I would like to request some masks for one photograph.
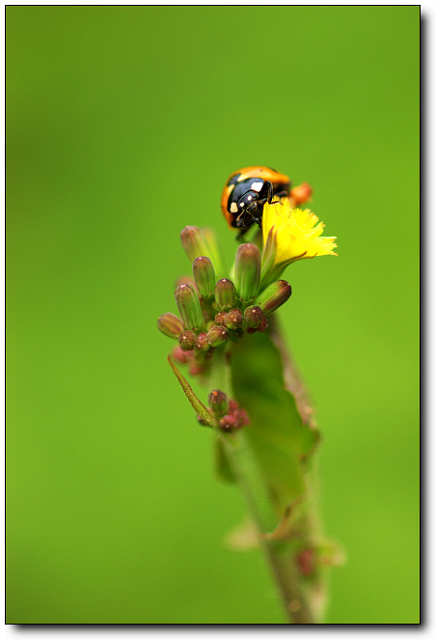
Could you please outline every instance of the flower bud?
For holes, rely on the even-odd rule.
[[[225,324],[226,316],[227,315],[226,312],[222,311],[220,312],[218,312],[215,316],[215,323],[218,324]]]
[[[186,364],[189,360],[191,356],[192,355],[190,351],[185,351],[179,346],[181,345],[176,345],[172,351],[172,358],[177,362],[181,364]]]
[[[195,226],[186,226],[181,232],[180,237],[183,248],[191,264],[198,256],[209,256],[209,251],[206,240],[204,238],[199,228]]]
[[[243,316],[241,310],[236,308],[231,310],[226,314],[225,319],[225,323],[226,327],[230,329],[235,330],[242,326],[243,322]]]
[[[236,303],[237,299],[236,295],[236,291],[233,282],[225,278],[218,281],[215,288],[215,299],[218,306],[222,309],[226,310],[232,308]]]
[[[290,284],[283,280],[280,280],[270,285],[258,296],[256,301],[261,308],[264,314],[268,315],[272,313],[288,300],[291,295],[292,291]]]
[[[244,318],[246,322],[248,327],[256,329],[260,324],[264,317],[264,315],[262,310],[259,306],[255,305],[254,306],[250,306],[245,309],[244,314]]]
[[[220,428],[226,431],[233,431],[242,427],[250,423],[249,417],[246,411],[238,405],[238,404],[234,399],[230,399],[228,403],[228,409],[227,413],[223,415],[220,419],[218,424]],[[217,416],[218,418],[221,416]]]
[[[200,362],[196,359],[192,359],[190,362],[189,367],[189,374],[192,376],[203,376],[207,371],[207,366],[204,362]]]
[[[238,420],[236,416],[229,414],[227,414],[221,418],[219,422],[219,427],[225,431],[233,431],[237,429],[239,425]]]
[[[252,299],[258,294],[261,266],[261,255],[257,246],[251,243],[241,244],[236,252],[235,265],[235,285],[239,295],[244,302]]]
[[[191,329],[203,327],[203,315],[198,295],[193,286],[188,284],[183,284],[176,288],[175,295],[176,303],[180,314],[186,326]]]
[[[213,264],[216,274],[219,274],[218,279],[220,278],[224,271],[221,252],[218,241],[215,231],[211,228],[207,227],[202,227],[201,233],[207,245],[208,249],[208,253],[204,255],[210,258]]]
[[[199,294],[204,298],[208,299],[214,296],[215,282],[215,272],[211,261],[208,257],[200,256],[193,261],[193,272],[195,281]]]
[[[290,191],[290,196],[294,201],[294,208],[301,204],[308,201],[311,198],[313,191],[310,185],[306,182],[294,188]]]
[[[221,417],[227,413],[228,409],[228,403],[226,394],[220,390],[213,390],[208,397],[209,406],[217,417]]]
[[[182,320],[175,315],[171,313],[165,313],[159,317],[158,322],[158,329],[164,334],[169,337],[174,338],[178,338],[185,328]]]
[[[195,346],[195,351],[199,353],[206,353],[213,350],[207,341],[207,333],[205,332],[201,332],[197,338]]]
[[[193,331],[187,330],[180,335],[178,340],[180,346],[183,351],[192,351],[196,345],[197,337]]]
[[[226,328],[220,325],[213,325],[209,330],[206,336],[206,339],[210,346],[214,347],[218,347],[226,343],[228,339],[228,332]]]

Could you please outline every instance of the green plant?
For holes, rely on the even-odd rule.
[[[229,544],[238,549],[258,546],[264,551],[290,623],[321,623],[326,599],[325,575],[328,566],[340,561],[341,554],[337,546],[325,539],[318,511],[318,489],[317,454],[320,438],[311,404],[281,335],[275,311],[291,297],[291,285],[281,278],[286,268],[296,260],[334,254],[335,238],[322,237],[324,226],[310,210],[295,207],[305,201],[296,199],[296,190],[288,197],[264,206],[261,234],[258,230],[251,241],[239,244],[229,277],[225,274],[215,234],[212,230],[188,226],[181,231],[182,246],[192,265],[193,275],[180,280],[175,292],[179,316],[167,312],[158,319],[158,327],[164,334],[177,340],[178,344],[169,357],[169,362],[196,414],[199,424],[214,429],[217,473],[220,479],[238,485],[246,503],[248,519],[227,538]],[[208,407],[201,401],[178,368],[187,364],[190,375],[199,377],[208,390]],[[308,197],[311,191],[303,187],[302,192]]]

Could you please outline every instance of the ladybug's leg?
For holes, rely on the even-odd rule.
[[[270,181],[266,181],[259,196],[262,195],[262,197],[263,203],[268,202],[269,205],[272,202],[273,194],[273,186],[271,182]]]
[[[259,194],[259,198],[256,203],[257,207],[257,215],[253,215],[253,220],[257,223],[260,228],[262,228],[262,219],[263,207],[268,201],[268,204],[283,204],[279,201],[273,201],[273,198],[278,194],[274,194],[273,190],[273,186],[270,181],[266,181],[260,193]]]
[[[282,195],[286,195],[286,192],[282,192],[274,194],[273,190],[273,186],[270,181],[266,181],[262,190],[259,194],[260,198],[259,198],[258,202],[262,207],[267,201],[269,205],[270,204],[278,204],[276,203],[282,204],[278,201],[273,201],[273,197],[281,197]]]
[[[274,197],[280,198],[288,195],[286,191],[284,190],[282,191],[275,194],[274,193]]]
[[[271,199],[268,198],[267,201],[270,204],[283,204],[278,200],[272,201],[272,198],[280,198],[287,195],[287,193],[284,189],[283,191],[274,194],[272,195],[271,193]],[[272,190],[272,186],[270,182],[268,183],[271,187],[271,192]],[[270,193],[268,190],[268,195],[269,197]]]

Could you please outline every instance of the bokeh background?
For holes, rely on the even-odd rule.
[[[285,622],[260,554],[238,554],[223,547],[223,535],[241,520],[244,505],[235,489],[215,482],[210,432],[200,429],[166,361],[171,341],[156,331],[156,318],[165,311],[174,311],[174,279],[190,269],[179,243],[179,231],[187,224],[216,228],[229,263],[237,246],[219,211],[220,193],[229,174],[242,166],[265,163],[291,176],[295,185],[308,180],[315,190],[311,207],[326,224],[326,235],[337,235],[339,257],[297,262],[287,273],[294,295],[281,314],[287,338],[314,398],[324,439],[321,457],[322,504],[327,533],[346,547],[348,563],[331,571],[328,623],[418,623],[419,611],[419,6],[158,7],[10,6],[6,9],[7,113],[7,621],[13,623],[280,623]]]

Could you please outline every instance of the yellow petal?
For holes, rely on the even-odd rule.
[[[338,245],[335,243],[336,237],[323,237],[324,225],[315,214],[308,209],[292,209],[289,199],[283,198],[279,203],[265,204],[262,219],[263,244],[266,243],[270,230],[273,226],[277,239],[277,251],[275,264],[288,263],[304,258],[312,258],[316,256],[331,255],[338,255],[332,250]]]

